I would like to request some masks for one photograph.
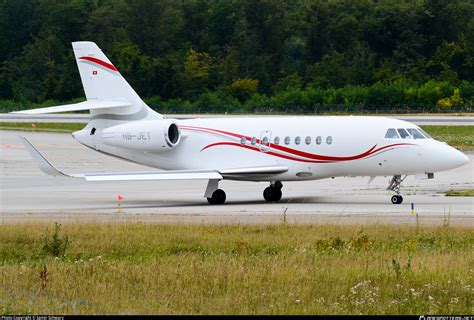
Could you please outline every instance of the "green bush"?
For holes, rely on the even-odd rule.
[[[261,112],[321,113],[328,112],[416,112],[425,111],[438,112],[471,111],[474,106],[474,84],[465,80],[456,85],[443,81],[429,81],[421,85],[416,85],[404,80],[389,82],[380,81],[370,86],[357,86],[349,85],[339,88],[318,88],[308,87],[303,89],[290,86],[270,96],[263,94],[257,93],[254,81],[250,79],[241,79],[234,82],[231,86],[202,93],[193,100],[179,99],[172,99],[164,100],[159,96],[155,95],[144,99],[149,106],[160,113],[223,113],[242,112],[246,113]],[[63,102],[48,99],[39,105],[11,100],[0,100],[0,112],[8,112],[20,110],[79,102],[84,99],[76,99],[71,101]]]
[[[69,240],[68,236],[65,235],[61,237],[60,232],[61,224],[55,223],[53,233],[51,238],[47,229],[43,239],[42,252],[47,255],[50,255],[56,257],[61,257],[65,255],[68,246]]]

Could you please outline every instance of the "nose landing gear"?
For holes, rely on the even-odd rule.
[[[402,180],[401,175],[394,175],[391,180],[388,187],[387,186],[387,190],[390,190],[396,193],[396,194],[391,197],[391,202],[394,204],[400,204],[403,202],[403,198],[400,194],[400,190],[401,184],[405,179],[408,176],[405,176]]]
[[[282,196],[282,190],[281,192],[282,187],[283,187],[281,182],[277,181],[265,189],[263,193],[264,199],[269,202],[276,202],[280,200]]]
[[[403,197],[400,195],[393,195],[391,198],[391,202],[394,204],[401,204],[403,201]]]

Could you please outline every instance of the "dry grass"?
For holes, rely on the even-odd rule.
[[[53,313],[80,314],[395,314],[472,314],[474,259],[473,251],[474,237],[472,228],[419,228],[379,225],[371,226],[293,225],[231,226],[163,225],[134,223],[130,224],[71,224],[62,226],[57,241],[62,242],[67,234],[68,243],[64,257],[53,257],[44,242],[44,235],[47,226],[51,237],[53,225],[0,225],[0,314],[49,314]]]
[[[469,189],[465,190],[449,190],[446,194],[446,196],[453,196],[470,197],[474,197],[474,189]]]

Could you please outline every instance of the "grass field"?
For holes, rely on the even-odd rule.
[[[295,225],[230,226],[164,225],[135,223],[137,224],[70,224],[62,226],[54,238],[54,226],[38,224],[0,226],[0,314],[260,314],[473,314],[474,239],[473,228],[437,227],[414,227],[375,225],[371,226]],[[46,241],[46,228],[49,235]]]
[[[10,130],[33,131],[59,132],[69,133],[80,130],[85,127],[86,123],[58,123],[38,122],[34,122],[34,126],[32,126],[32,123],[20,122],[0,122],[0,130]]]
[[[422,128],[430,134],[434,138],[438,140],[447,142],[450,145],[463,150],[474,150],[474,126],[422,126]],[[86,125],[79,123],[36,123],[34,128],[31,123],[9,122],[0,123],[0,130],[13,130],[36,131],[67,132],[73,132],[81,129]]]
[[[427,132],[434,138],[438,140],[447,142],[450,145],[461,149],[461,144],[464,144],[464,150],[474,150],[474,126],[421,126]]]
[[[466,196],[470,197],[474,197],[474,189],[470,189],[466,190],[450,190],[445,194],[448,196],[461,196],[466,197]]]

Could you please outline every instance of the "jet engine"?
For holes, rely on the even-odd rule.
[[[147,152],[161,152],[173,149],[175,147],[180,143],[180,131],[175,121],[168,119],[163,120],[151,120],[132,122],[107,128],[102,131],[102,140],[104,144],[117,147]]]

